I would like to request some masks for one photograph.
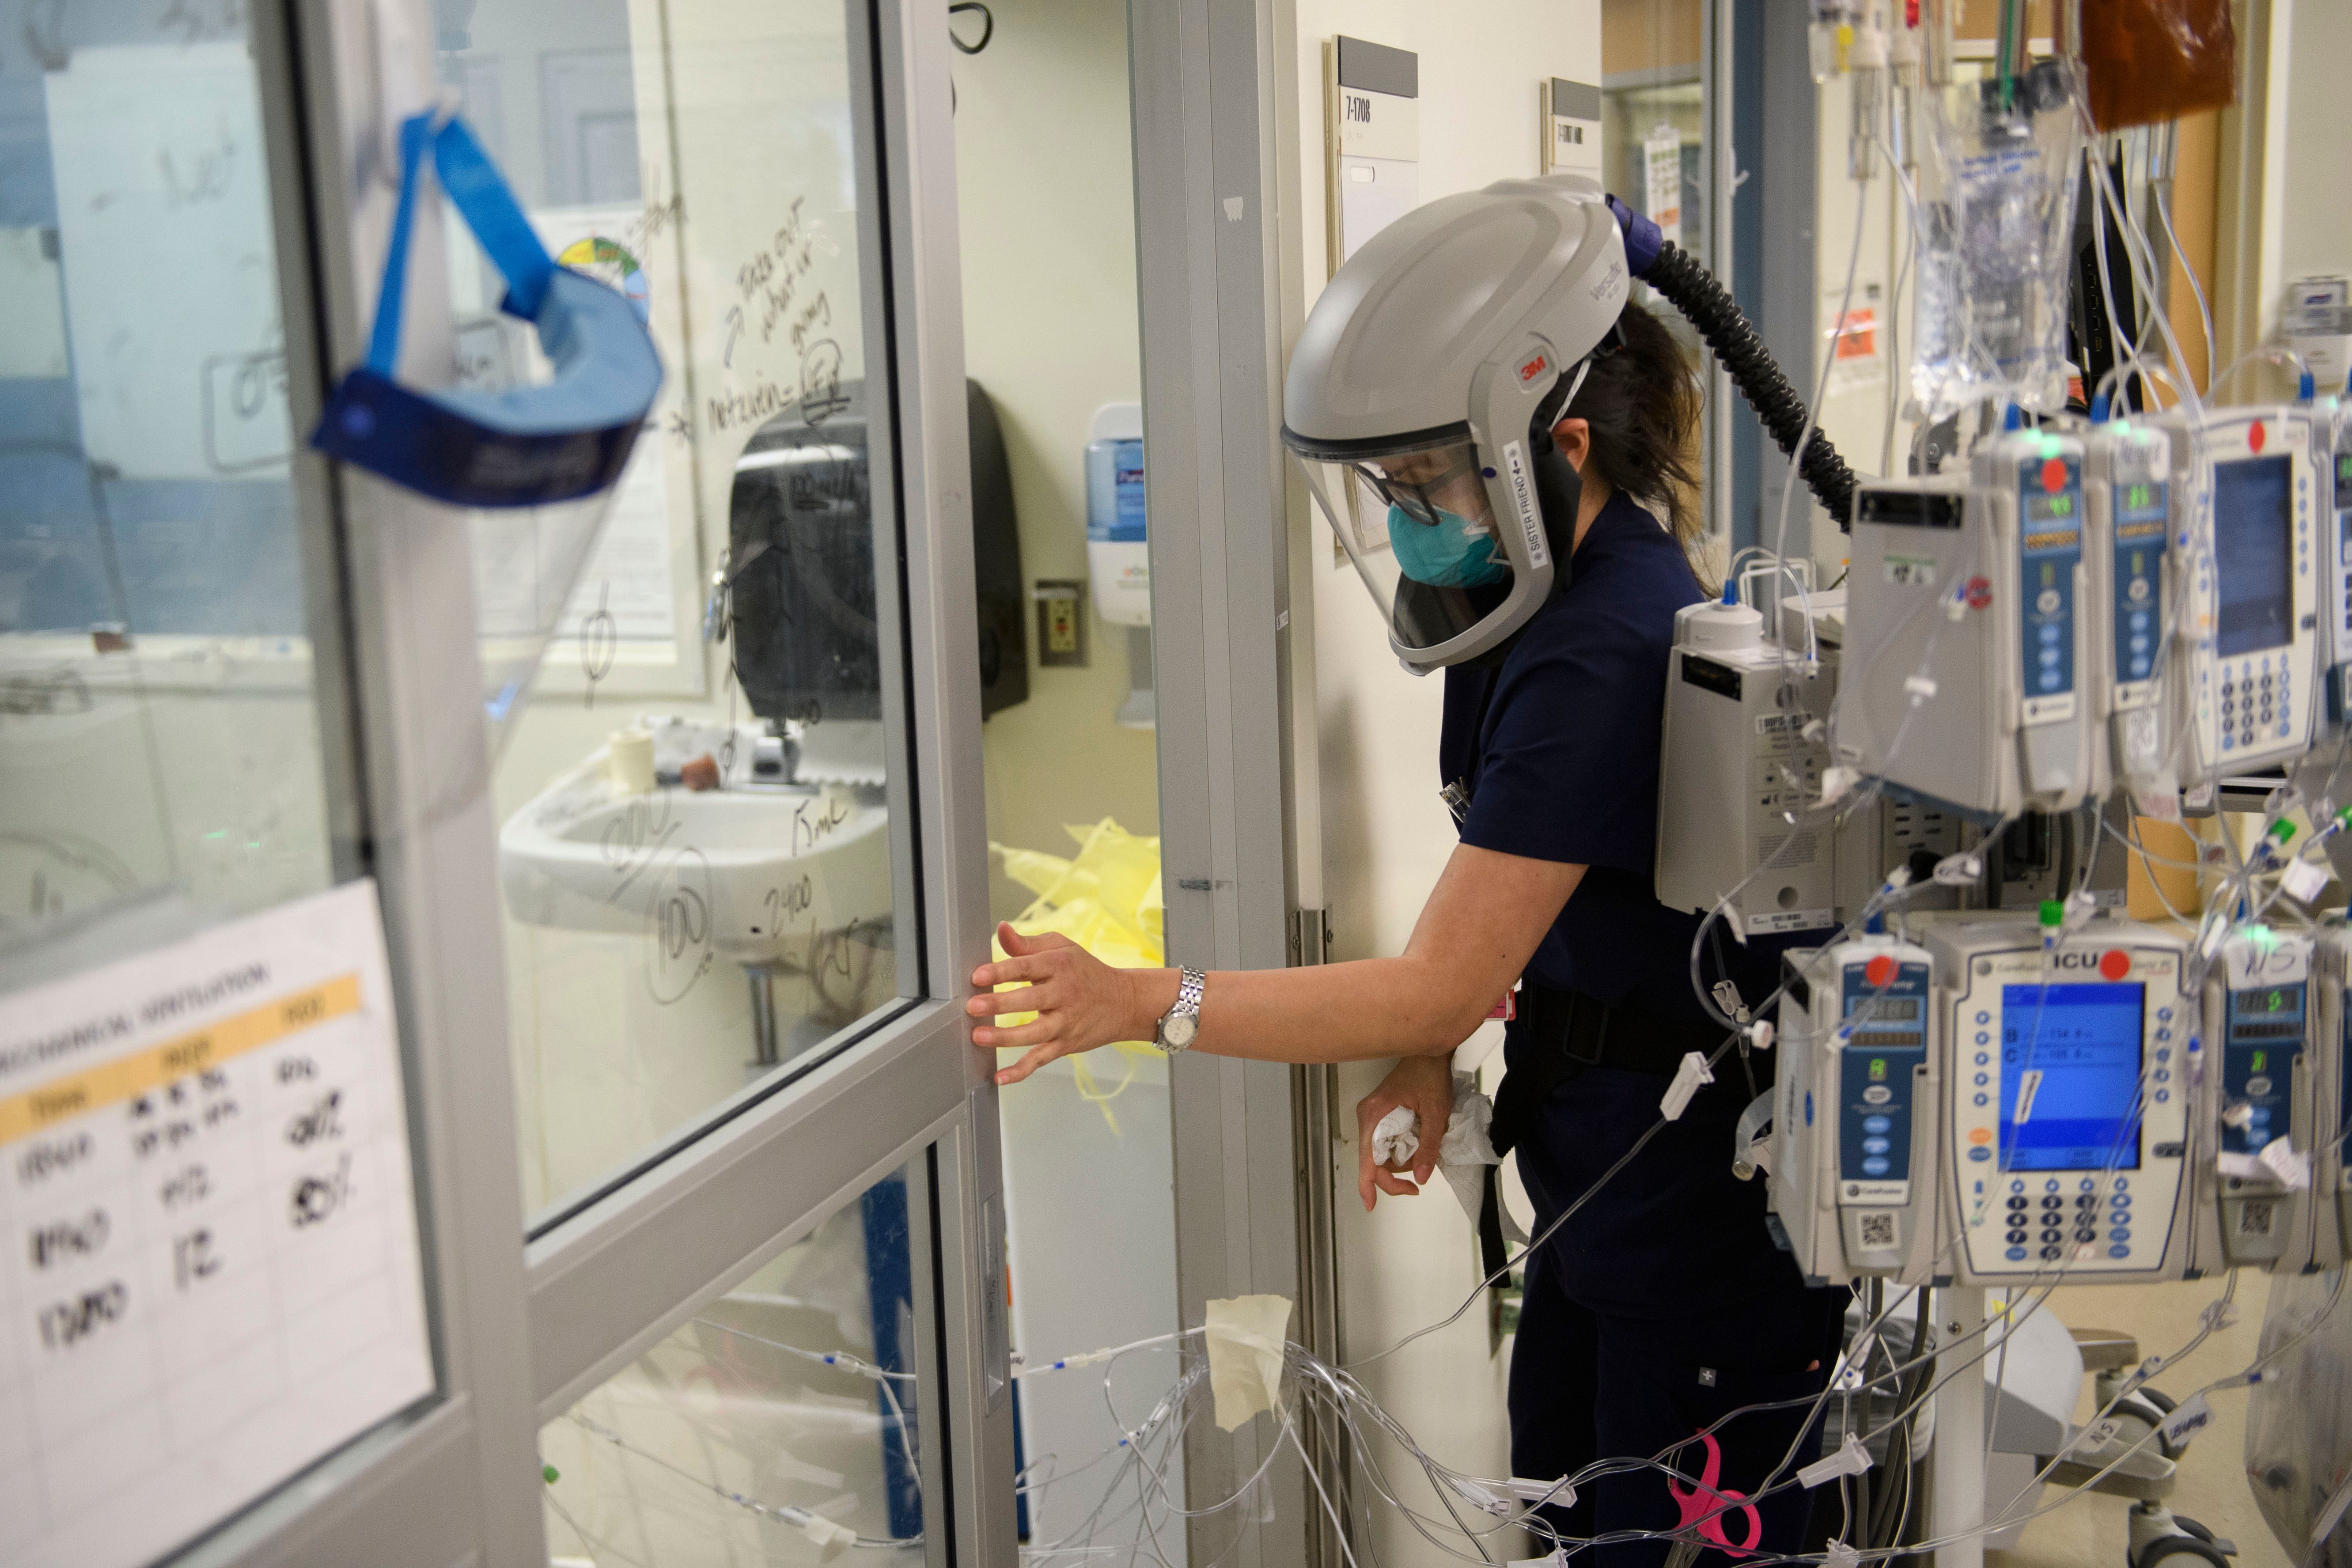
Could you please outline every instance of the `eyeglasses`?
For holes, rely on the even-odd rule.
[[[1440,509],[1434,498],[1448,488],[1478,471],[1475,456],[1465,456],[1438,474],[1427,479],[1407,479],[1388,474],[1373,463],[1358,461],[1348,466],[1387,502],[1404,513],[1409,520],[1425,526],[1436,526]]]

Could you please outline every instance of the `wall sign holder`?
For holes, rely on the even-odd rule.
[[[1544,129],[1538,155],[1541,174],[1573,173],[1601,180],[1601,95],[1600,86],[1551,77],[1539,84],[1539,125]]]
[[[1414,53],[1340,35],[1326,48],[1327,184],[1329,194],[1328,272],[1333,273],[1373,235],[1418,205],[1418,57]]]

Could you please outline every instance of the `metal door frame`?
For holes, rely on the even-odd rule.
[[[1234,970],[1320,960],[1320,845],[1312,814],[1316,788],[1311,616],[1290,595],[1294,562],[1305,565],[1277,435],[1283,364],[1297,325],[1297,15],[1289,0],[1129,0],[1143,392],[1167,942],[1171,961]],[[1327,1355],[1337,1350],[1329,1205],[1328,1075],[1277,1064],[1186,1056],[1171,1061],[1180,1322],[1198,1327],[1208,1299],[1273,1292],[1299,1303],[1292,1334]],[[1334,1542],[1297,1457],[1276,1458],[1263,1481],[1265,1507],[1188,1522],[1190,1561],[1278,1568],[1335,1560]],[[1188,1508],[1226,1500],[1265,1459],[1266,1430],[1255,1424],[1230,1436],[1197,1426],[1184,1447]],[[1346,1467],[1318,1458],[1318,1468],[1336,1482]]]

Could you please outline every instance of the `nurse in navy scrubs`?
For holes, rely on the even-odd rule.
[[[1386,503],[1387,551],[1367,552],[1339,530],[1391,616],[1392,643],[1414,669],[1416,647],[1486,645],[1474,658],[1444,660],[1444,726],[1435,779],[1454,808],[1460,838],[1402,955],[1312,967],[1239,972],[1109,969],[1062,938],[999,933],[1009,958],[976,970],[973,984],[1024,988],[970,1000],[973,1016],[1035,1011],[1034,1024],[973,1029],[976,1046],[1025,1049],[997,1079],[1015,1083],[1055,1058],[1120,1039],[1156,1038],[1167,1047],[1293,1063],[1396,1058],[1385,1082],[1359,1106],[1361,1197],[1412,1194],[1429,1177],[1453,1100],[1449,1056],[1517,985],[1494,1131],[1515,1152],[1541,1230],[1660,1122],[1659,1100],[1685,1051],[1715,1052],[1727,1032],[1701,1001],[1689,963],[1700,917],[1663,907],[1653,888],[1664,694],[1676,611],[1706,596],[1691,562],[1699,531],[1689,502],[1699,400],[1692,369],[1664,325],[1623,297],[1622,270],[1586,354],[1563,367],[1531,351],[1520,376],[1549,383],[1502,465],[1479,452],[1472,423],[1436,423],[1381,440],[1298,433],[1299,359],[1286,400],[1292,449],[1347,470],[1363,487],[1355,515]],[[1788,1480],[1819,1446],[1806,1421],[1835,1356],[1846,1291],[1810,1289],[1766,1226],[1764,1185],[1730,1173],[1736,1118],[1768,1080],[1769,1054],[1736,1058],[1531,1257],[1509,1378],[1513,1470],[1524,1478],[1572,1476],[1601,1458],[1665,1458],[1675,1473],[1637,1464],[1580,1484],[1574,1507],[1550,1511],[1562,1533],[1599,1542],[1576,1559],[1614,1567],[1663,1563],[1670,1543],[1644,1532],[1692,1530],[1705,1563],[1800,1550],[1812,1495]],[[1773,954],[1727,941],[1706,944],[1699,985],[1727,979],[1757,1005],[1775,984]],[[1460,261],[1460,245],[1495,228],[1471,209],[1449,230],[1433,219],[1422,251],[1386,257],[1387,277]],[[1370,1129],[1399,1105],[1418,1114],[1421,1150],[1408,1172],[1374,1166]],[[1500,468],[1531,473],[1542,516],[1524,548],[1497,520]],[[1364,359],[1360,305],[1322,363]]]

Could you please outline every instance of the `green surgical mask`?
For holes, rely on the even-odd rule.
[[[1413,521],[1402,509],[1392,504],[1388,511],[1388,534],[1404,575],[1430,586],[1465,588],[1496,584],[1508,576],[1509,567],[1491,533],[1475,530],[1466,518],[1440,508],[1434,525]]]

